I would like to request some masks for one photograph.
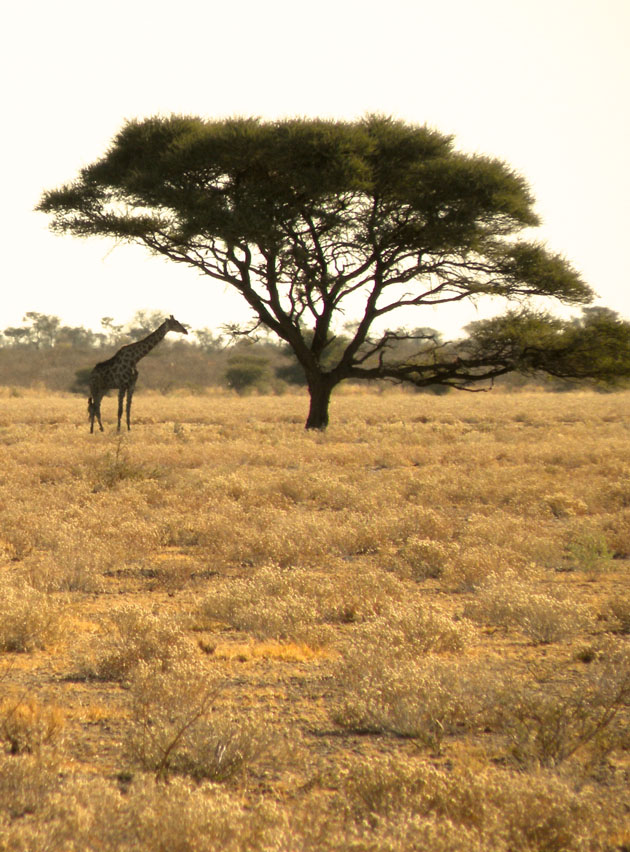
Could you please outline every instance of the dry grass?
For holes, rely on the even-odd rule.
[[[347,391],[333,398],[332,424],[325,434],[304,432],[304,397],[138,396],[133,432],[89,435],[82,401],[72,396],[0,393],[0,850],[21,849],[266,850],[469,850],[511,852],[630,849],[630,673],[628,579],[630,548],[630,437],[627,394],[420,395]]]

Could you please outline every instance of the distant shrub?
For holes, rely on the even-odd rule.
[[[59,636],[61,627],[62,606],[48,595],[40,592],[25,584],[15,585],[5,581],[0,584],[0,650],[24,652],[44,648]]]
[[[412,534],[399,549],[395,566],[396,574],[403,576],[408,576],[415,580],[422,580],[428,578],[437,578],[441,576],[445,567],[456,555],[459,547],[455,544],[422,537]]]
[[[465,609],[465,614],[477,622],[509,628],[514,627],[520,629],[533,643],[542,644],[560,641],[574,636],[591,628],[593,624],[593,618],[586,608],[569,599],[564,600],[537,589],[535,584],[519,578],[513,572],[500,576],[491,576]]]
[[[75,378],[73,383],[70,388],[70,391],[74,393],[87,393],[89,386],[89,381],[93,368],[91,367],[83,367],[75,370]]]
[[[338,681],[343,690],[343,699],[333,713],[335,722],[345,728],[363,733],[391,733],[415,739],[426,747],[439,752],[444,738],[465,722],[470,723],[475,712],[473,694],[467,689],[471,675],[461,663],[431,656],[417,660],[399,660],[385,653],[361,653],[356,650],[339,668]]]
[[[605,535],[601,532],[587,529],[579,532],[571,538],[566,548],[566,555],[569,567],[588,572],[599,571],[610,567],[614,553],[608,545]]]
[[[395,602],[391,601],[383,607],[382,613],[358,626],[349,640],[350,653],[373,655],[380,654],[395,657],[416,659],[419,654],[452,652],[458,653],[464,650],[471,642],[476,632],[471,622],[466,619],[455,619],[451,616],[417,601],[403,599]]]
[[[228,359],[228,366],[225,373],[225,377],[229,387],[241,395],[253,389],[265,391],[270,389],[272,377],[271,361],[263,356],[239,353],[232,356]]]
[[[129,604],[110,614],[106,635],[99,638],[95,649],[89,655],[83,655],[78,664],[77,677],[116,681],[128,680],[139,663],[151,663],[167,670],[190,654],[193,645],[186,639],[184,632],[167,618],[149,613],[141,607]]]
[[[630,595],[626,594],[621,594],[609,597],[603,608],[602,614],[608,623],[612,632],[618,633],[626,635],[630,634]]]
[[[474,591],[484,586],[491,577],[501,577],[505,574],[510,574],[512,565],[522,561],[522,557],[515,555],[505,547],[499,547],[491,543],[480,544],[476,542],[467,546],[462,544],[453,549],[453,555],[445,564],[440,574],[440,580],[445,587],[453,591],[464,593]]]
[[[328,643],[332,636],[331,624],[361,622],[381,612],[396,585],[393,579],[370,572],[359,575],[350,570],[329,573],[294,567],[285,568],[275,565],[266,565],[252,571],[249,577],[233,579],[218,584],[200,606],[201,617],[227,622],[237,629],[249,632],[258,638],[303,641],[316,645]]]

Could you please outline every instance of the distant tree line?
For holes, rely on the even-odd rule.
[[[209,387],[225,387],[241,394],[251,392],[280,393],[291,387],[306,387],[307,381],[303,369],[286,343],[266,333],[253,338],[226,327],[220,331],[204,328],[191,330],[187,340],[167,338],[143,363],[140,387],[164,392],[179,389],[201,392]],[[0,385],[10,387],[39,387],[56,391],[84,392],[93,364],[107,357],[123,344],[146,336],[162,322],[163,316],[160,312],[140,310],[127,323],[118,323],[111,317],[102,317],[100,331],[65,325],[58,316],[31,311],[25,313],[22,326],[4,328],[0,333]],[[389,331],[391,353],[399,363],[413,363],[432,356],[438,346],[453,358],[458,357],[458,343],[444,343],[439,332],[431,328]],[[498,379],[496,383],[508,389],[540,384],[550,390],[567,390],[574,386],[565,381],[534,373],[529,376],[514,374]],[[350,325],[327,346],[326,357],[333,363],[354,332]],[[613,312],[602,308],[585,308],[581,318],[574,320],[576,327],[592,324],[603,310],[609,320]],[[447,393],[449,388],[437,385],[417,390],[433,393]],[[483,326],[483,321],[472,325]]]
[[[14,346],[29,347],[37,349],[50,349],[57,346],[71,346],[96,349],[122,345],[123,343],[139,339],[151,332],[163,321],[163,316],[160,312],[140,310],[136,312],[131,320],[124,324],[116,324],[112,317],[102,317],[101,322],[101,331],[96,331],[80,326],[63,325],[61,319],[57,316],[30,311],[25,314],[21,326],[4,328],[0,333],[0,347]],[[222,346],[222,335],[216,335],[212,330],[205,328],[193,331],[197,344],[207,349]]]

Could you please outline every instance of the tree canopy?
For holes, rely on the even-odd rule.
[[[630,374],[629,325],[604,314],[586,323],[563,322],[526,306],[534,297],[547,297],[568,305],[588,305],[594,292],[564,258],[523,234],[539,224],[527,181],[498,159],[456,152],[452,138],[432,129],[374,115],[355,122],[302,119],[267,122],[255,119],[208,120],[174,115],[127,123],[102,159],[83,169],[74,183],[45,193],[37,209],[52,215],[52,230],[84,237],[95,235],[131,241],[234,287],[249,305],[257,323],[266,326],[290,346],[304,371],[312,400],[306,427],[324,428],[327,424],[331,390],[343,379],[388,379],[423,386],[441,384],[463,389],[515,370],[542,370],[555,375],[606,380]],[[421,331],[422,309],[488,295],[518,303],[504,317],[471,327],[469,338],[453,346]],[[418,311],[420,331],[404,332],[396,325],[396,313]],[[401,339],[416,343],[416,352],[401,362],[391,354]],[[352,332],[338,345],[339,323],[353,319]]]

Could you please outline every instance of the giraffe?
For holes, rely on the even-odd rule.
[[[132,398],[138,376],[136,365],[138,361],[146,355],[171,331],[187,334],[187,330],[171,315],[153,332],[141,340],[124,346],[110,359],[97,363],[92,372],[89,379],[90,396],[88,400],[88,411],[90,422],[90,434],[94,429],[94,419],[97,419],[100,430],[104,432],[100,412],[101,400],[109,389],[118,389],[118,431],[120,431],[124,397],[126,393],[126,415],[127,429],[130,430],[130,414]]]

